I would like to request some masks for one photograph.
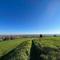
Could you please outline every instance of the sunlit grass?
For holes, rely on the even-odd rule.
[[[8,40],[10,41],[6,41],[0,42],[0,56],[7,54],[8,52],[15,48],[17,47],[15,46],[17,46],[22,42],[24,41],[22,40]]]
[[[39,38],[39,40],[34,40],[41,45],[43,47],[47,47],[56,48],[60,47],[60,37],[42,37],[44,38]]]
[[[19,38],[21,39],[9,40],[0,42],[0,57],[6,54],[15,48],[24,41],[28,40],[32,40],[32,38]]]

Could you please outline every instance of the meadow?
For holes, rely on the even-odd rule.
[[[22,38],[14,40],[12,40],[4,41],[0,42],[0,60],[60,60],[60,37],[42,37],[40,38]]]

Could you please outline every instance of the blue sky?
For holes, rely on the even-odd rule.
[[[44,33],[48,34],[52,34],[50,33],[55,34],[59,34],[60,32],[60,1],[58,0],[0,0],[0,34],[26,34],[31,33],[29,34],[34,33],[43,33],[46,34]]]

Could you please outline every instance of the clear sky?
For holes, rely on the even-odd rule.
[[[20,34],[24,33],[22,34],[27,33],[45,33],[43,34],[48,33],[48,34],[51,33],[55,34],[54,33],[56,34],[57,32],[59,35],[60,31],[60,0],[0,0],[0,34],[18,34],[22,33]]]

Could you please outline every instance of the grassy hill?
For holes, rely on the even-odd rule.
[[[15,40],[4,41],[0,42],[0,60],[60,60],[60,37],[43,37],[41,38],[37,38],[39,39],[33,38],[23,38]]]

